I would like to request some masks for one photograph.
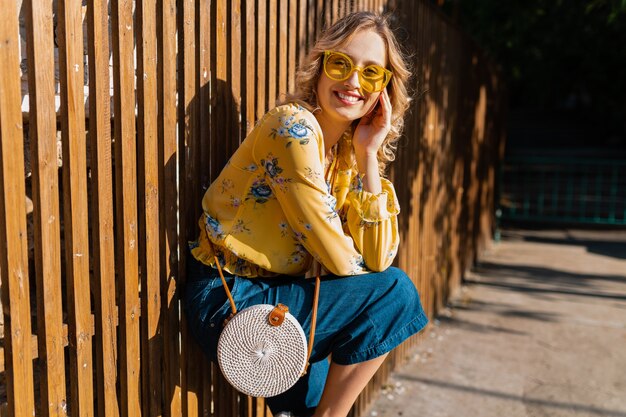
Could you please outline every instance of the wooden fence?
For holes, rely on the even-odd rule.
[[[498,76],[473,45],[427,1],[357,0],[88,0],[0,0],[0,274],[3,316],[0,362],[0,414],[10,416],[157,416],[263,416],[269,414],[262,399],[245,398],[231,389],[190,339],[180,305],[180,286],[185,279],[186,241],[196,236],[201,195],[255,122],[281,95],[293,88],[296,67],[323,26],[354,10],[395,10],[394,19],[415,64],[415,99],[392,173],[403,209],[401,223],[403,244],[397,263],[413,278],[431,317],[460,283],[462,275],[491,233],[495,167],[501,151],[503,91]],[[393,368],[402,362],[421,336],[412,338],[392,354],[355,405],[353,415],[361,415]]]

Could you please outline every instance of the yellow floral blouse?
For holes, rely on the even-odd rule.
[[[225,270],[237,275],[249,277],[272,276],[279,274],[302,275],[310,268],[314,257],[330,272],[339,276],[354,275],[383,270],[390,266],[397,252],[399,241],[397,218],[399,208],[393,184],[382,178],[382,193],[376,195],[363,191],[352,152],[351,133],[347,132],[338,143],[335,157],[328,171],[336,170],[333,189],[330,189],[329,175],[325,175],[325,155],[321,128],[311,112],[296,104],[285,104],[267,113],[245,139],[216,180],[211,185],[204,196],[202,202],[204,212],[199,221],[201,231],[198,240],[189,244],[195,259],[212,266],[216,254]]]

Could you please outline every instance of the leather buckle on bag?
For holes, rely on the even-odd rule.
[[[268,316],[268,321],[271,326],[279,326],[284,322],[285,315],[289,310],[287,306],[283,304],[279,303],[270,313]]]
[[[224,320],[224,321],[222,325],[224,328],[228,323],[234,316],[233,312],[232,314],[231,312],[228,317],[225,319]]]

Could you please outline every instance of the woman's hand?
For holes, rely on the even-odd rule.
[[[391,128],[391,103],[386,89],[384,89],[378,98],[378,102],[373,111],[362,117],[353,135],[353,143],[357,165],[359,173],[363,175],[362,179],[363,189],[374,194],[378,194],[382,192],[379,171],[377,153],[387,135]]]
[[[362,117],[353,135],[353,144],[356,156],[376,155],[379,149],[391,128],[391,119],[392,107],[386,87],[378,97],[378,100],[372,111]]]

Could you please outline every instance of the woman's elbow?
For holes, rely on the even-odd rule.
[[[391,266],[393,262],[394,256],[378,256],[370,259],[365,259],[365,264],[370,271],[377,272],[381,272],[385,270]]]

